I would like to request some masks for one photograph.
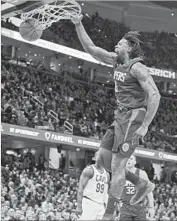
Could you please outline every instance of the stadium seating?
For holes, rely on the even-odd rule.
[[[66,77],[68,73],[61,73],[60,77],[47,73],[49,72],[40,71],[31,68],[23,67],[5,62],[2,62],[2,87],[1,91],[2,95],[2,102],[1,106],[2,122],[31,127],[37,127],[41,126],[46,127],[50,130],[61,132],[64,130],[64,122],[66,121],[73,125],[73,131],[74,135],[90,137],[97,139],[101,139],[105,133],[106,129],[112,122],[115,105],[114,90],[107,89],[98,85],[94,86],[92,84],[85,86],[84,82],[82,82],[70,77]],[[174,123],[177,119],[177,101],[169,99],[162,98],[158,112],[149,129],[149,133],[146,139],[146,147],[154,149],[163,149],[171,152],[176,151],[176,139],[170,139],[174,142],[170,142],[165,137],[171,136],[177,134],[177,127]],[[158,133],[164,135],[164,141],[159,137]]]

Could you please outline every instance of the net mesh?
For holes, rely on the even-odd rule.
[[[24,21],[28,19],[33,18],[37,19],[40,23],[43,29],[43,30],[51,26],[53,24],[51,23],[57,22],[61,19],[70,19],[71,16],[74,17],[80,14],[81,12],[81,8],[79,4],[74,0],[67,0],[62,2],[60,1],[55,1],[55,3],[53,4],[48,5],[44,5],[31,11],[24,13],[21,15],[21,19]]]

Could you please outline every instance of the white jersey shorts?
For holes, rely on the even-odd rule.
[[[82,208],[83,212],[80,218],[79,219],[80,221],[85,220],[100,220],[102,219],[105,212],[105,208],[106,209],[104,205],[102,204],[97,203],[91,200],[84,197],[82,201]]]

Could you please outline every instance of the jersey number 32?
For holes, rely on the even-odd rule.
[[[135,193],[135,188],[131,186],[127,186],[126,189],[126,194],[129,195],[134,195]]]

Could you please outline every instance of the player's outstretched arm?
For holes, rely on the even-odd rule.
[[[77,211],[78,215],[81,215],[82,211],[82,205],[83,193],[86,186],[89,180],[93,177],[94,173],[92,167],[86,167],[83,171],[80,177],[79,184],[79,186],[77,196]]]
[[[116,53],[112,52],[109,52],[104,49],[101,48],[94,45],[94,44],[86,32],[84,26],[83,26],[81,21],[83,17],[83,15],[80,15],[80,16],[73,18],[71,18],[72,22],[74,23],[76,27],[76,31],[79,39],[85,51],[90,54],[94,57],[100,61],[105,63],[107,64],[114,65],[114,61],[116,56]]]
[[[148,127],[152,121],[157,111],[159,106],[160,98],[161,97],[153,79],[149,72],[148,68],[146,66],[139,62],[137,62],[132,66],[131,71],[132,76],[136,78],[140,84],[141,86],[147,94],[148,95],[147,102],[147,111],[142,125],[140,129],[141,131],[138,132],[140,136],[144,137],[146,135],[148,128]]]

